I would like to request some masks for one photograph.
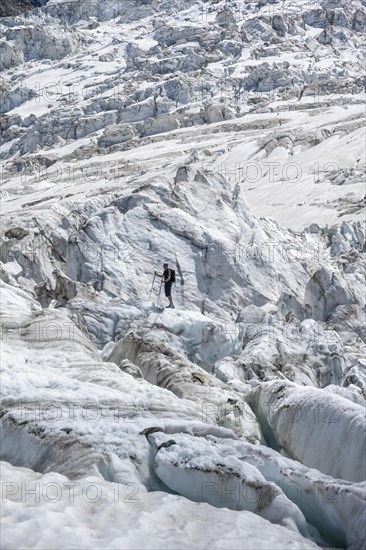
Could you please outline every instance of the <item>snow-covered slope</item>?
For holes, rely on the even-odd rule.
[[[51,0],[42,11],[28,12],[20,18],[3,19],[1,25],[2,37],[2,113],[8,113],[3,125],[2,158],[10,160],[4,165],[5,189],[14,200],[13,208],[35,200],[52,201],[103,184],[105,191],[123,186],[132,177],[165,173],[170,176],[179,164],[188,161],[205,171],[221,174],[242,187],[254,212],[260,215],[274,215],[283,224],[300,229],[306,224],[361,219],[364,202],[363,176],[365,163],[363,46],[366,20],[362,2],[303,1],[226,3],[185,0],[166,3],[133,1],[127,2],[84,0],[73,2]],[[13,163],[19,150],[22,158]]]
[[[365,161],[363,48],[366,26],[365,1],[206,2],[201,0],[143,1],[51,0],[35,10],[0,19],[2,206],[1,260],[2,414],[3,548],[71,548],[77,536],[79,548],[290,548],[364,548],[366,383],[364,171]],[[165,300],[153,275],[165,259],[176,268],[177,281],[172,292],[177,309],[162,311]]]

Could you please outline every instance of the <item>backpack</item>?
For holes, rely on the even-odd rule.
[[[174,269],[170,269],[171,274],[170,281],[170,282],[175,283],[176,279],[176,274]]]

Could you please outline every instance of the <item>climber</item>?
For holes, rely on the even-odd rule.
[[[164,263],[163,266],[163,274],[159,274],[156,270],[154,274],[162,278],[162,282],[164,282],[164,284],[165,296],[168,298],[169,304],[166,308],[174,309],[175,307],[173,303],[172,297],[171,294],[172,285],[175,281],[175,270],[173,269],[169,269],[169,267],[168,263]]]

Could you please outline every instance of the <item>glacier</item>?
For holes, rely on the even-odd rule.
[[[167,0],[5,0],[0,7],[1,232],[0,237],[1,425],[1,546],[5,549],[23,548],[190,549],[327,549],[364,550],[366,537],[366,353],[365,94],[364,57],[366,22],[366,0]],[[174,310],[164,310],[166,300],[153,273],[166,261],[175,268]]]

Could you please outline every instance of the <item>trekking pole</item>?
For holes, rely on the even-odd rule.
[[[150,291],[149,297],[149,301],[150,301],[153,288],[156,275],[156,273],[154,273],[154,275]]]
[[[157,306],[159,306],[159,303],[161,291],[163,280],[163,276],[160,283],[160,286],[158,296]]]

